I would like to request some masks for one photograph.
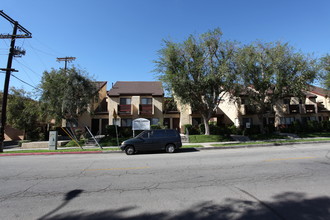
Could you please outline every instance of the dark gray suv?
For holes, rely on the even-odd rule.
[[[133,138],[127,140],[122,143],[120,148],[128,155],[131,155],[139,151],[149,151],[164,150],[169,153],[173,153],[174,151],[182,146],[181,138],[179,132],[173,129],[159,129],[155,130],[148,130],[144,131],[137,136]]]

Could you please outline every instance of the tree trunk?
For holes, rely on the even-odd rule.
[[[258,114],[258,118],[260,123],[260,132],[261,134],[265,134],[266,133],[264,129],[264,125],[263,122],[264,124],[263,120],[264,118],[263,114]]]
[[[202,116],[205,129],[205,135],[210,135],[210,129],[208,121],[209,121],[209,118],[208,118],[203,115]]]

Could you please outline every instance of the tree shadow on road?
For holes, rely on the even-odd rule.
[[[322,197],[308,198],[303,193],[287,192],[273,196],[272,201],[249,200],[233,199],[228,198],[221,204],[217,204],[211,201],[199,203],[189,208],[189,209],[176,212],[157,212],[157,210],[150,210],[150,212],[132,216],[128,213],[137,207],[124,207],[120,209],[111,209],[98,212],[89,212],[75,211],[58,214],[44,219],[53,220],[73,220],[78,219],[83,220],[87,219],[100,220],[110,219],[115,220],[127,220],[168,219],[198,220],[196,219],[239,220],[246,220],[246,219],[261,220],[328,220],[330,216],[330,197],[326,196]]]

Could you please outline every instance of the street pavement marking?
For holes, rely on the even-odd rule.
[[[273,159],[265,160],[265,162],[280,161],[289,160],[293,160],[308,159],[313,159],[317,157],[298,157],[296,158],[279,158]]]
[[[87,169],[84,171],[100,171],[115,170],[131,170],[144,169],[152,168],[148,166],[145,167],[135,167],[119,168],[115,168],[99,169]]]

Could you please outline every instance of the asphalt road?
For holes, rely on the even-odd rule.
[[[12,219],[157,219],[262,219],[313,220],[330,219],[330,148],[328,144],[298,145],[291,145],[274,147],[233,149],[223,150],[188,151],[171,154],[159,153],[128,156],[122,153],[75,155],[47,155],[4,157],[0,158],[0,216],[1,220]]]

